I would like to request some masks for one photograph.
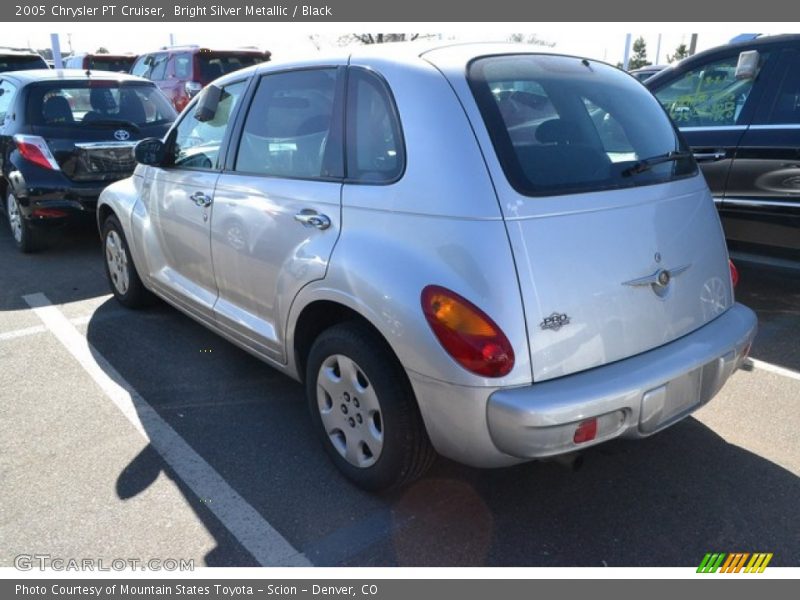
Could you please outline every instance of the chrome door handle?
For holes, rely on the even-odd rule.
[[[318,213],[310,209],[305,209],[295,215],[293,219],[307,227],[316,227],[317,229],[324,230],[331,226],[331,222],[329,217],[323,214]]]
[[[694,157],[697,162],[709,162],[718,161],[726,158],[726,151],[716,150],[718,151],[706,152],[697,152],[693,154]]]
[[[201,191],[197,191],[189,197],[197,206],[204,207],[209,207],[212,203],[212,198]]]

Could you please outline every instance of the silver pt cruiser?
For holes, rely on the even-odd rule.
[[[757,328],[754,312],[734,302],[731,271],[718,215],[704,180],[686,146],[657,101],[631,76],[598,61],[532,52],[521,46],[459,45],[428,47],[401,46],[359,49],[348,55],[287,64],[272,63],[232,73],[214,82],[186,108],[165,139],[140,142],[136,174],[105,189],[97,208],[113,295],[125,306],[140,307],[153,293],[287,375],[304,382],[313,423],[335,465],[357,485],[375,490],[405,483],[423,473],[437,453],[479,468],[569,455],[614,438],[642,438],[670,426],[710,400],[746,357]]]

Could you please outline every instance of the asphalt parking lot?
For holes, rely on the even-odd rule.
[[[91,230],[64,234],[44,252],[26,257],[14,251],[4,218],[0,218],[0,469],[3,491],[0,501],[0,566],[12,566],[18,554],[43,554],[61,557],[194,559],[197,566],[305,565],[394,566],[693,566],[709,551],[774,552],[773,565],[800,566],[800,478],[800,274],[742,265],[738,298],[758,311],[761,329],[752,353],[756,366],[737,373],[713,403],[674,427],[642,442],[613,442],[587,452],[584,467],[576,473],[552,463],[534,463],[496,471],[475,470],[441,459],[423,480],[392,494],[370,495],[357,490],[339,476],[312,434],[300,385],[274,371],[163,303],[140,313],[122,309],[108,294],[97,237]]]

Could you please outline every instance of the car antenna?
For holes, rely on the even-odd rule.
[[[584,57],[581,61],[582,64],[591,70],[592,70],[589,60],[585,58]]]

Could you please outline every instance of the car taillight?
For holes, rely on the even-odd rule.
[[[13,136],[15,142],[21,156],[25,159],[33,163],[46,169],[56,170],[60,170],[59,166],[51,152],[49,147],[44,139],[39,136],[17,134]]]
[[[192,97],[198,93],[203,89],[203,85],[201,83],[194,81],[187,81],[184,85],[185,93],[190,97]]]
[[[734,263],[729,258],[729,264],[731,281],[734,288],[738,285],[739,279],[739,275],[738,270]]]
[[[512,370],[515,359],[513,349],[506,336],[490,317],[470,302],[454,292],[440,286],[430,285],[423,289],[421,297],[422,309],[428,323],[439,342],[448,354],[461,366],[471,372],[488,377],[501,377],[506,375]]]

